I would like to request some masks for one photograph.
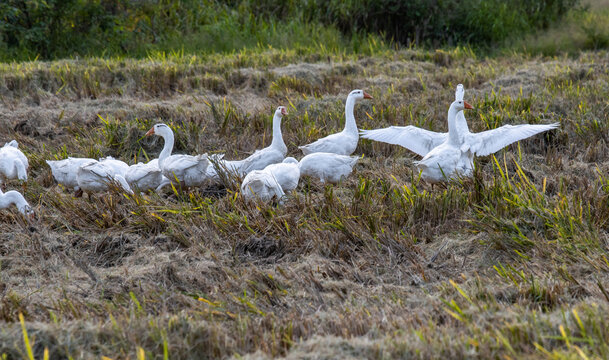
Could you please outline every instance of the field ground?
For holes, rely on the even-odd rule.
[[[16,138],[31,161],[26,197],[37,209],[37,220],[29,225],[14,211],[0,210],[0,351],[10,359],[29,357],[18,315],[23,314],[29,340],[36,359],[47,349],[51,358],[265,358],[316,359],[347,358],[609,358],[609,259],[609,163],[608,138],[609,52],[587,52],[575,57],[538,58],[515,55],[485,59],[458,48],[452,51],[372,50],[369,56],[310,54],[274,50],[219,56],[153,56],[144,60],[85,60],[0,64],[0,142]],[[287,105],[290,113],[284,120],[283,131],[290,155],[300,158],[297,146],[342,128],[344,101],[349,90],[361,87],[375,98],[355,106],[360,129],[409,124],[446,132],[446,112],[459,82],[466,86],[466,100],[476,108],[466,113],[471,129],[480,131],[505,124],[561,122],[561,129],[510,146],[493,157],[478,158],[475,178],[432,188],[419,180],[411,165],[418,157],[396,146],[361,141],[356,153],[363,155],[352,177],[335,187],[304,179],[283,207],[246,205],[232,183],[195,192],[126,196],[117,192],[104,196],[75,198],[55,184],[44,159],[112,155],[129,162],[157,156],[163,141],[142,137],[153,124],[162,121],[175,127],[177,153],[226,152],[226,158],[241,158],[270,142],[270,121],[276,105]]]

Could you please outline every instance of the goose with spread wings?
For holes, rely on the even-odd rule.
[[[534,124],[508,125],[478,133],[470,133],[463,110],[473,108],[463,100],[464,94],[463,85],[458,84],[455,99],[448,111],[448,123],[449,131],[445,133],[434,132],[413,126],[398,127],[394,126],[382,129],[361,131],[361,137],[369,139],[399,145],[421,155],[423,159],[415,164],[423,171],[422,175],[427,181],[436,182],[445,180],[457,174],[464,176],[471,176],[473,168],[473,156],[484,156],[492,154],[513,143],[543,132],[554,129],[559,127],[559,123],[545,124]]]

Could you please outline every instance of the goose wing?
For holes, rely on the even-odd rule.
[[[129,168],[125,174],[124,177],[128,183],[132,184],[140,181],[147,177],[154,178],[159,178],[161,175],[161,170],[158,166],[147,164],[139,163],[129,167]]]
[[[361,130],[359,135],[363,138],[402,146],[416,153],[421,156],[425,156],[430,151],[448,139],[448,133],[440,133],[427,130],[410,125],[405,127],[397,126],[391,126],[387,128],[370,130]]]
[[[191,168],[203,165],[206,170],[208,164],[208,160],[206,154],[202,154],[197,156],[185,155],[172,155],[166,159],[163,165],[163,173],[168,172],[170,173],[174,171],[185,171]]]
[[[507,146],[513,143],[545,131],[551,130],[559,127],[559,123],[536,125],[527,124],[517,125],[507,125],[494,129],[478,133],[471,133],[466,141],[470,144],[470,150],[478,156],[485,156],[494,153]]]
[[[282,163],[270,165],[263,171],[271,173],[284,191],[290,191],[296,188],[298,185],[300,175],[300,171],[299,167],[297,163]]]
[[[255,170],[262,170],[267,166],[271,164],[279,163],[283,160],[284,156],[278,151],[271,149],[266,148],[261,150],[257,150],[251,155],[247,158],[240,161],[239,166],[239,170],[244,174],[248,173]]]

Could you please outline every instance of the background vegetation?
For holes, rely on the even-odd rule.
[[[358,53],[370,37],[388,44],[438,46],[468,45],[484,49],[537,30],[547,28],[558,21],[571,10],[577,8],[580,0],[468,0],[464,1],[444,0],[435,1],[355,0],[344,1],[304,0],[280,1],[275,0],[253,1],[184,0],[180,1],[158,0],[129,1],[125,0],[7,0],[0,3],[0,60],[50,59],[79,56],[120,56],[142,57],[153,51],[185,51],[189,53],[229,52],[246,48],[307,48],[317,46]]]

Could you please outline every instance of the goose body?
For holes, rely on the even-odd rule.
[[[205,184],[208,177],[207,172],[209,162],[207,154],[203,154],[194,156],[188,155],[172,155],[174,140],[173,132],[166,124],[157,124],[147,132],[147,136],[155,134],[162,137],[165,142],[164,147],[159,156],[158,161],[158,165],[161,170],[163,175],[172,183],[181,185],[187,187],[197,187]]]
[[[457,114],[462,113],[464,109],[472,109],[472,105],[462,100],[455,100],[450,106],[448,112],[448,125],[449,131],[445,141],[427,153],[422,160],[415,162],[415,166],[417,166],[421,172],[421,177],[425,180],[432,183],[443,181],[453,178],[460,175],[470,176],[474,164],[470,161],[469,154],[461,149],[461,145],[464,144],[464,135],[458,131],[457,122]]]
[[[114,174],[120,175],[124,177],[129,168],[128,164],[120,160],[118,160],[110,156],[107,157],[99,159],[99,161],[113,170]]]
[[[241,186],[241,192],[246,200],[258,199],[267,202],[275,198],[279,199],[280,204],[285,193],[294,190],[298,185],[300,175],[300,171],[298,161],[292,157],[288,157],[278,164],[272,164],[261,170],[255,170],[246,175]]]
[[[298,186],[300,175],[300,170],[298,161],[292,157],[288,157],[278,164],[273,164],[266,167],[264,171],[268,172],[273,175],[275,179],[279,184],[284,192],[285,193],[292,191]]]
[[[90,193],[107,191],[109,188],[109,184],[114,181],[126,192],[131,194],[133,193],[129,185],[122,174],[116,172],[114,167],[110,164],[106,162],[92,160],[92,161],[80,166],[77,171],[77,180],[78,186],[82,191]]]
[[[178,184],[188,187],[195,187],[202,186],[207,178],[206,172],[208,165],[208,160],[206,154],[202,154],[194,156],[186,155],[173,155],[167,158],[164,163],[162,169],[163,175],[169,179],[171,183]]]
[[[25,216],[31,218],[34,216],[34,212],[22,194],[17,191],[10,191],[3,193],[0,189],[0,209],[4,209],[9,207],[14,204],[20,212]]]
[[[6,180],[10,180],[17,179],[23,181],[27,181],[27,171],[29,164],[27,157],[19,150],[17,141],[13,140],[5,144],[0,150],[0,183],[2,183]]]
[[[335,184],[339,182],[350,174],[359,157],[342,155],[331,153],[313,153],[302,158],[299,163],[300,174],[309,176],[320,179],[321,183],[328,182]]]
[[[414,163],[421,172],[421,177],[428,182],[435,183],[443,181],[460,176],[465,176],[470,177],[473,173],[473,165],[456,146],[446,143],[444,143],[433,149],[421,160]]]
[[[251,155],[245,159],[241,160],[224,160],[222,155],[216,155],[216,161],[221,170],[231,171],[243,176],[254,170],[261,170],[272,164],[281,163],[287,154],[287,147],[283,140],[281,129],[282,116],[287,115],[286,107],[279,106],[274,113],[273,122],[272,142],[268,147],[257,150]],[[217,170],[213,163],[207,173],[213,178],[217,178]]]
[[[67,159],[59,160],[47,160],[46,163],[50,166],[53,177],[58,183],[69,189],[78,190],[77,173],[79,167],[85,164],[96,161],[94,159],[88,158],[76,158],[68,157]]]
[[[356,150],[359,138],[358,131],[354,115],[354,107],[357,100],[362,99],[373,99],[370,95],[361,90],[353,90],[348,96],[346,101],[345,112],[346,121],[344,130],[338,133],[327,136],[312,143],[298,147],[306,155],[319,152],[332,153],[343,155],[350,155]]]
[[[139,163],[130,166],[125,175],[125,178],[130,187],[135,188],[141,191],[147,191],[151,189],[159,190],[165,186],[171,183],[168,178],[163,175],[161,170],[158,165],[158,159],[154,159],[146,163]]]
[[[246,175],[241,186],[241,193],[247,201],[254,201],[259,200],[263,202],[268,202],[275,198],[280,199],[286,194],[277,180],[271,172],[262,170],[254,170]]]
[[[30,166],[29,165],[28,159],[23,153],[20,149],[19,151],[18,142],[15,140],[11,140],[10,142],[6,143],[0,151],[4,151],[8,153],[11,153],[23,163],[26,169]]]

